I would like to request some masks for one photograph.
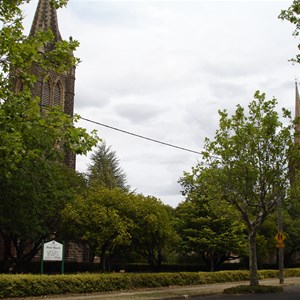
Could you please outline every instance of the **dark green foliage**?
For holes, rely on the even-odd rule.
[[[115,152],[111,150],[111,147],[107,147],[105,142],[102,142],[98,147],[95,153],[91,157],[92,164],[89,165],[88,170],[88,179],[90,184],[95,184],[101,186],[101,187],[110,189],[117,188],[124,190],[128,190],[128,186],[126,184],[126,176],[125,174],[119,165],[119,161],[117,157]]]
[[[244,281],[248,279],[249,271],[223,271],[213,273],[209,272],[187,273],[151,273],[129,274],[87,274],[65,275],[0,275],[0,298],[25,297],[65,294],[102,292],[138,289],[139,288],[152,288],[172,286],[176,285],[181,286],[216,283],[239,281]],[[260,278],[274,278],[278,277],[278,271],[272,271],[268,270],[259,272]],[[300,269],[291,269],[286,271],[286,276],[300,276]],[[273,289],[269,288],[269,291]]]
[[[67,115],[58,107],[49,107],[46,113],[41,114],[40,99],[32,96],[32,88],[38,79],[31,72],[33,66],[38,65],[45,71],[63,72],[76,65],[80,61],[71,54],[79,44],[76,40],[55,42],[53,33],[49,31],[41,31],[34,36],[30,37],[25,36],[23,32],[21,5],[30,2],[26,0],[1,0],[0,5],[0,81],[0,191],[1,196],[0,207],[0,233],[4,241],[4,258],[6,271],[22,271],[24,264],[30,261],[36,254],[40,247],[42,239],[54,238],[59,230],[60,212],[68,201],[72,199],[79,184],[75,172],[66,169],[63,164],[65,151],[75,154],[85,154],[99,141],[94,132],[90,136],[84,128],[77,128],[73,125],[80,118]],[[46,53],[39,50],[47,43],[51,43],[54,48]],[[60,7],[66,4],[67,0],[52,0],[56,7]]]
[[[2,193],[0,207],[0,232],[2,237],[5,242],[5,271],[18,272],[22,272],[26,271],[26,266],[37,253],[39,250],[42,240],[49,240],[57,237],[60,231],[61,211],[67,203],[71,201],[84,183],[82,179],[72,170],[62,164],[53,162],[49,162],[41,160],[29,161],[24,160],[20,164],[20,169],[14,170],[9,178],[1,177],[0,184],[0,189]]]
[[[159,199],[150,196],[146,196],[139,194],[132,197],[132,210],[130,213],[134,225],[131,232],[132,240],[131,248],[148,262],[152,269],[152,271],[159,271],[162,263],[165,259],[166,254],[178,241],[178,237],[172,225],[170,208],[162,203]]]
[[[101,267],[102,271],[110,271],[110,262],[116,254],[126,247],[137,253],[146,259],[149,264],[156,270],[161,266],[165,252],[172,243],[176,241],[176,233],[173,229],[167,207],[159,200],[153,197],[133,194],[118,188],[111,189],[102,187],[97,185],[92,185],[80,196],[76,197],[72,203],[69,203],[63,211],[65,229],[72,235],[80,240],[89,244],[91,250],[101,258]]]
[[[78,240],[88,243],[90,248],[94,254],[100,256],[102,271],[106,271],[110,268],[107,264],[112,256],[119,247],[123,247],[131,243],[131,236],[130,231],[133,226],[133,221],[128,216],[128,212],[131,208],[131,194],[117,188],[111,189],[93,185],[88,188],[81,196],[77,196],[72,203],[69,203],[63,211],[63,222],[65,230],[75,237],[77,236]]]
[[[187,200],[179,204],[175,211],[176,220],[175,223],[176,228],[181,238],[180,249],[186,253],[197,253],[207,265],[209,271],[219,270],[224,262],[230,260],[237,258],[239,254],[245,253],[246,245],[245,227],[243,226],[237,213],[232,206],[229,205],[217,195],[216,190],[211,191],[206,187],[206,183],[203,179],[201,184],[195,185],[193,190],[188,193]],[[179,181],[185,189],[194,184],[191,177],[187,175]],[[198,183],[201,181],[198,178]]]

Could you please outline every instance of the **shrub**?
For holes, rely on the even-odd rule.
[[[181,286],[202,284],[241,281],[249,280],[249,271],[221,271],[219,272],[202,272],[162,273],[137,273],[139,274],[127,273],[93,274],[87,273],[82,274],[66,275],[0,275],[0,298],[40,296],[60,294],[77,293],[88,293],[127,290],[142,288],[153,288],[171,286]],[[272,270],[259,271],[260,279],[267,278],[274,278],[278,277],[278,271]],[[293,277],[300,276],[300,269],[289,269],[285,271],[287,277]]]

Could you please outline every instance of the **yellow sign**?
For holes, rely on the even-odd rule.
[[[278,232],[275,236],[274,238],[277,243],[280,244],[281,244],[285,241],[286,237],[282,232]]]

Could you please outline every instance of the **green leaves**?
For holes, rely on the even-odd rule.
[[[265,94],[256,92],[254,96],[254,100],[249,104],[247,116],[243,107],[238,105],[234,114],[230,119],[225,111],[220,112],[220,127],[216,132],[215,139],[211,141],[207,139],[205,145],[204,160],[204,164],[199,166],[201,173],[206,168],[219,170],[217,175],[219,182],[223,187],[224,196],[228,202],[235,204],[239,210],[243,212],[246,217],[248,224],[259,223],[259,212],[262,212],[264,216],[273,210],[279,198],[283,198],[289,185],[288,176],[288,152],[293,143],[292,134],[292,122],[287,126],[283,126],[275,109],[277,103],[275,99],[265,101]],[[284,117],[290,116],[285,110]]]
[[[100,143],[91,158],[92,164],[89,165],[88,170],[88,175],[89,183],[93,185],[97,185],[111,189],[115,188],[119,188],[125,191],[130,188],[126,185],[126,176],[125,174],[119,165],[119,161],[117,157],[115,152],[111,150],[111,147],[107,147],[105,142]]]
[[[0,144],[1,169],[0,173],[6,176],[10,176],[11,171],[17,168],[20,161],[28,158],[41,157],[47,160],[63,160],[63,148],[75,154],[85,154],[95,146],[99,140],[94,130],[90,134],[83,128],[75,128],[73,123],[79,121],[79,116],[69,117],[56,107],[48,108],[47,113],[41,114],[40,99],[32,99],[31,90],[37,78],[30,72],[36,64],[44,69],[45,74],[50,70],[60,72],[66,72],[80,61],[71,54],[80,44],[74,40],[54,42],[54,34],[50,31],[39,31],[35,36],[27,37],[23,34],[22,19],[22,13],[19,6],[27,1],[2,0],[0,4],[1,19],[3,26],[0,31],[0,133],[1,137]],[[52,50],[46,53],[40,50],[48,44],[53,45]],[[68,1],[54,1],[59,8]]]
[[[214,269],[215,264],[222,264],[228,257],[228,253],[242,254],[244,251],[246,241],[244,225],[240,222],[240,218],[234,207],[230,205],[222,199],[223,195],[223,190],[216,180],[217,173],[214,170],[198,169],[193,168],[193,175],[184,176],[180,181],[181,185],[186,188],[187,194],[186,201],[180,204],[175,210],[176,220],[176,228],[182,240],[180,247],[189,253],[196,253],[200,254],[204,257],[213,256],[213,260],[206,259],[207,263],[210,270]]]
[[[283,9],[278,17],[282,20],[286,20],[290,22],[291,24],[295,25],[295,29],[293,33],[294,38],[299,36],[300,28],[300,4],[298,0],[294,0],[292,4],[288,9],[284,10]],[[293,62],[295,62],[299,63],[300,61],[300,54],[296,54],[296,57],[290,60]],[[298,44],[298,49],[300,49],[300,44]]]
[[[268,216],[273,213],[279,200],[285,201],[290,187],[290,180],[298,178],[297,169],[299,165],[299,147],[293,145],[293,137],[294,125],[290,118],[291,114],[283,108],[283,118],[287,118],[288,125],[284,125],[276,109],[277,102],[275,98],[267,100],[265,94],[257,91],[254,96],[254,100],[249,103],[247,110],[238,104],[234,114],[230,117],[226,110],[219,111],[220,118],[219,127],[216,131],[214,139],[206,139],[201,162],[193,168],[191,173],[185,173],[179,182],[183,185],[187,200],[186,207],[193,205],[194,209],[190,209],[191,220],[187,219],[185,227],[187,231],[182,234],[183,238],[192,237],[184,243],[200,247],[211,247],[214,242],[217,247],[219,241],[214,233],[220,227],[226,232],[237,232],[236,222],[241,218],[248,231],[249,240],[250,264],[252,280],[256,271],[255,236]],[[231,218],[225,211],[215,215],[219,208],[218,206],[208,208],[208,203],[218,203],[224,207],[230,207],[233,214]],[[230,245],[234,245],[234,241],[239,245],[236,235],[229,235]],[[215,227],[214,223],[219,220],[219,225]],[[217,216],[225,216],[224,220]],[[221,240],[226,240],[226,234]],[[226,244],[221,246],[226,250]],[[218,236],[223,235],[223,230]],[[240,215],[235,215],[233,211]],[[195,224],[191,223],[195,219]],[[212,238],[210,242],[208,236]],[[198,210],[195,209],[197,204]]]
[[[7,247],[5,256],[11,261],[20,262],[32,259],[39,249],[41,239],[56,234],[60,219],[60,211],[69,200],[74,197],[75,186],[83,186],[74,179],[74,170],[67,169],[63,163],[66,150],[74,154],[85,154],[95,146],[99,140],[94,130],[90,135],[84,128],[76,128],[74,124],[80,117],[66,115],[59,107],[40,108],[40,99],[32,97],[32,89],[37,88],[35,84],[37,79],[33,74],[33,69],[40,67],[39,72],[45,75],[50,71],[65,72],[73,72],[79,60],[72,55],[79,43],[74,40],[55,42],[53,33],[49,31],[38,31],[35,36],[26,37],[23,32],[21,5],[30,1],[20,0],[1,0],[0,5],[0,21],[2,26],[0,30],[0,182],[1,189],[0,216],[0,230],[7,240],[15,245],[17,257],[11,251],[11,247]],[[65,5],[68,1],[61,0],[54,3],[58,7]]]
[[[99,255],[101,257],[102,271],[106,271],[105,266],[106,258],[115,253],[118,247],[131,244],[131,230],[134,225],[132,220],[128,216],[128,211],[132,207],[129,194],[119,189],[109,189],[92,186],[81,196],[76,197],[72,203],[69,203],[63,211],[63,216],[65,231],[73,236],[74,239],[88,243],[92,253]]]
[[[151,265],[155,266],[160,265],[163,258],[162,254],[171,244],[175,242],[177,236],[172,226],[171,220],[166,207],[157,199],[153,197],[133,194],[118,188],[109,188],[98,185],[91,185],[83,194],[67,205],[63,212],[65,229],[67,231],[79,240],[87,242],[92,250],[104,260],[117,253],[120,247],[124,248],[126,246],[145,258]]]
[[[51,0],[53,3],[56,9],[60,8],[67,5],[68,1],[69,0]]]

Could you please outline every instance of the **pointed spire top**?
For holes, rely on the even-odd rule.
[[[299,124],[300,116],[300,98],[298,88],[298,83],[296,78],[295,83],[295,144],[300,144],[300,122]]]
[[[295,118],[299,118],[300,116],[300,98],[298,88],[298,83],[296,78],[295,83]]]
[[[39,31],[45,31],[49,29],[53,32],[56,41],[60,41],[63,39],[62,38],[59,31],[58,24],[57,13],[55,8],[52,2],[52,0],[39,0],[38,4],[34,18],[29,36],[33,36]]]

